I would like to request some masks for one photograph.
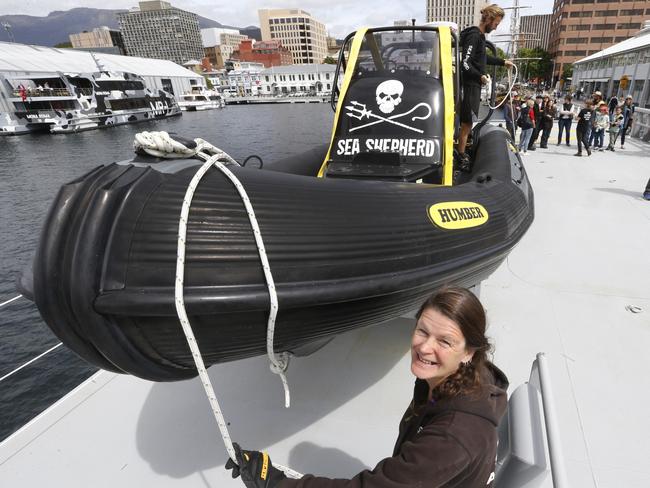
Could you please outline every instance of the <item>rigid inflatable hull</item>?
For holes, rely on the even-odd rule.
[[[500,264],[534,219],[532,193],[519,159],[502,129],[487,130],[477,153],[476,169],[461,185],[450,187],[404,183],[315,178],[283,172],[295,171],[296,160],[268,168],[276,171],[230,167],[247,191],[257,216],[277,290],[279,303],[274,349],[299,354],[345,330],[381,323],[414,309],[437,287],[445,282],[469,286],[481,282]],[[197,160],[159,162],[136,160],[103,166],[62,188],[49,213],[34,264],[34,295],[41,314],[58,337],[86,360],[100,367],[160,382],[193,377],[197,372],[175,311],[174,296],[178,222],[186,187],[202,162]],[[184,293],[188,314],[206,365],[265,354],[269,296],[247,213],[233,185],[217,168],[208,172],[195,192],[188,225]],[[482,225],[447,230],[433,222],[429,210],[435,203],[472,202],[484,208],[489,216]],[[304,166],[318,167],[317,161],[306,161]]]

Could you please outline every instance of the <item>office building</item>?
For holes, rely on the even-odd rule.
[[[139,1],[139,6],[128,11],[117,14],[125,45],[128,55],[169,60],[181,65],[191,59],[201,59],[204,55],[198,19],[196,14],[179,9],[164,1]]]
[[[600,0],[555,0],[552,16],[550,31],[549,51],[554,60],[554,80],[559,79],[565,66],[587,56],[594,54],[635,35],[642,27],[643,19],[650,17],[650,0],[641,1],[607,2]]]
[[[260,72],[261,86],[260,91],[262,95],[278,95],[294,93],[311,94],[313,95],[330,93],[332,89],[334,74],[336,66],[331,64],[314,64],[307,66],[285,66],[268,68]]]
[[[427,0],[427,22],[444,21],[451,21],[458,25],[459,31],[469,26],[476,25],[480,22],[481,15],[480,12],[482,8],[492,3],[486,0]]]
[[[267,68],[274,66],[289,65],[293,64],[292,54],[287,48],[283,47],[279,40],[253,42],[252,38],[241,41],[238,48],[232,55],[233,60],[261,63]]]
[[[549,42],[551,20],[552,14],[545,14],[543,15],[536,15],[522,16],[520,20],[520,32],[523,34],[533,34],[531,35],[522,35],[519,47],[530,49],[540,47],[545,50],[548,50]]]
[[[241,34],[238,30],[226,28],[207,28],[201,30],[201,36],[205,54],[216,69],[220,69],[224,67],[225,61],[231,58],[232,54],[239,46],[242,41],[249,38],[245,35]]]
[[[123,39],[120,31],[111,29],[105,26],[101,26],[90,31],[84,31],[80,33],[69,34],[69,38],[73,48],[89,50],[91,49],[108,50],[115,48],[115,54],[126,54]]]
[[[263,41],[279,40],[292,54],[294,64],[320,64],[328,55],[326,26],[312,17],[308,12],[300,9],[260,9],[258,12],[262,37]]]

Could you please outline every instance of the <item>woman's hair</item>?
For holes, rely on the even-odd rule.
[[[444,286],[438,290],[423,303],[416,315],[418,321],[424,311],[428,309],[434,309],[458,325],[465,339],[467,349],[473,352],[473,358],[467,363],[461,363],[457,371],[448,377],[433,390],[433,397],[437,399],[454,396],[463,393],[469,393],[476,390],[481,384],[480,372],[488,360],[488,353],[491,352],[492,346],[485,335],[486,327],[486,314],[480,301],[472,292],[465,288],[454,286]]]
[[[481,15],[481,22],[492,20],[498,18],[503,18],[505,15],[505,11],[500,7],[496,4],[492,4],[485,7],[480,11]]]

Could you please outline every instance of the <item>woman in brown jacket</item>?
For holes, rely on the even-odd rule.
[[[233,478],[240,475],[247,488],[370,488],[443,487],[484,488],[491,485],[494,475],[497,440],[496,428],[505,411],[507,382],[506,376],[486,359],[491,346],[485,336],[486,319],[484,310],[479,300],[467,289],[456,287],[444,287],[431,296],[420,308],[411,342],[411,371],[416,378],[413,398],[400,423],[398,438],[392,456],[380,461],[374,469],[363,471],[351,479],[332,479],[307,475],[297,480],[286,478],[282,472],[273,466],[267,454],[256,451],[243,451],[235,444],[238,463],[228,462],[225,467],[233,470]]]

